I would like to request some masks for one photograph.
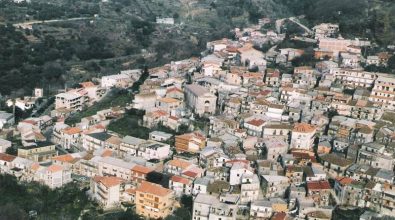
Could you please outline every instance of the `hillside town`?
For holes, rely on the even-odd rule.
[[[338,24],[325,23],[312,28],[311,35],[294,37],[293,41],[314,45],[314,49],[287,47],[279,48],[278,45],[290,37],[275,30],[262,31],[262,26],[273,21],[260,18],[259,25],[234,30],[234,39],[225,38],[207,43],[207,49],[198,57],[177,61],[155,68],[124,70],[117,74],[94,78],[71,88],[66,88],[54,96],[53,109],[17,121],[14,113],[0,111],[0,173],[13,175],[21,182],[38,182],[52,189],[60,188],[72,182],[87,188],[87,196],[106,211],[132,206],[137,214],[146,219],[165,219],[181,206],[181,197],[192,197],[193,205],[191,219],[196,220],[275,219],[333,219],[335,209],[353,210],[357,208],[363,209],[360,219],[369,219],[395,215],[395,112],[395,75],[365,70],[367,66],[385,67],[393,54],[390,50],[367,56],[364,50],[372,45],[368,39],[349,39],[340,37]],[[121,106],[111,105],[75,122],[67,120],[99,104],[113,91],[125,91],[132,101]],[[47,96],[42,88],[36,88],[31,96],[7,100],[7,106],[25,111],[38,108],[37,101]],[[121,125],[128,124],[133,119],[136,123],[121,132]],[[314,59],[306,63],[302,62],[310,51]],[[262,50],[262,45],[271,45],[267,50]]]

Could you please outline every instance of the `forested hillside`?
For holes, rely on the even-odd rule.
[[[243,27],[255,22],[263,16],[276,18],[286,16],[288,12],[286,8],[271,0],[219,0],[215,1],[207,0],[192,1],[174,0],[113,0],[105,2],[97,0],[92,1],[84,0],[79,1],[71,0],[63,1],[53,0],[48,1],[34,0],[29,4],[25,3],[18,4],[8,1],[0,1],[0,84],[0,94],[7,95],[16,91],[16,95],[29,95],[33,86],[40,86],[51,92],[63,87],[65,83],[72,84],[94,77],[117,72],[122,68],[132,68],[144,65],[155,66],[175,60],[198,56],[205,47],[207,41],[224,37],[231,37],[230,30],[234,27]],[[154,22],[157,17],[175,17],[175,25],[159,25]],[[20,30],[12,26],[24,25],[33,21],[39,21],[33,25],[31,29]],[[44,23],[39,22],[44,20],[50,22]]]
[[[345,37],[366,37],[382,45],[395,43],[395,15],[395,1],[391,0],[275,0],[280,4],[286,5],[294,15],[305,15],[306,20],[311,27],[322,22],[331,22],[340,24],[340,30]]]
[[[390,0],[217,0],[198,0],[194,1],[178,0],[112,0],[108,1],[94,0],[48,0],[33,0],[30,4],[25,3],[17,4],[10,1],[0,1],[0,8],[0,95],[8,95],[15,91],[17,95],[29,95],[33,87],[39,86],[53,92],[67,84],[72,85],[87,79],[117,72],[123,68],[132,68],[146,66],[156,66],[172,61],[199,55],[209,40],[231,37],[230,30],[235,27],[244,27],[257,22],[260,17],[268,17],[274,19],[305,15],[304,23],[310,27],[322,22],[339,22],[343,37],[367,37],[382,45],[394,43],[395,23],[395,3]],[[175,25],[156,24],[155,18],[171,17],[175,18]],[[14,27],[34,21],[31,29],[19,29]]]

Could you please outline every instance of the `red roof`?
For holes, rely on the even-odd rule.
[[[172,88],[168,88],[166,93],[177,92],[182,93],[184,92],[180,89],[176,87],[170,87]]]
[[[276,212],[271,218],[271,220],[284,220],[286,217],[286,213],[284,212]]]
[[[247,123],[252,125],[255,126],[260,126],[264,124],[266,122],[264,120],[260,119],[254,119],[247,122]]]
[[[3,153],[0,153],[0,160],[3,161],[11,162],[16,158],[15,156]]]
[[[99,182],[103,184],[105,186],[109,188],[115,186],[119,185],[125,181],[121,178],[113,176],[96,176],[92,179],[96,182],[99,183]]]
[[[171,177],[171,179],[172,182],[177,182],[187,185],[188,185],[192,182],[188,179],[180,176],[175,176],[177,175]]]
[[[196,178],[198,175],[198,173],[191,171],[188,170],[188,171],[183,172],[182,174],[189,177]]]
[[[307,182],[307,187],[309,191],[312,190],[316,191],[319,190],[324,190],[331,189],[331,187],[328,181],[326,180],[322,181],[313,181]]]
[[[337,177],[336,180],[337,181],[343,186],[346,185],[350,184],[355,181],[354,180],[354,179],[347,177]]]

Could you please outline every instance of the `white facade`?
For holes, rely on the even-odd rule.
[[[291,144],[290,148],[292,149],[296,149],[311,150],[313,146],[314,139],[316,131],[316,128],[308,124],[301,123],[296,125],[292,132],[291,140]]]
[[[242,204],[247,204],[250,202],[256,201],[259,198],[260,194],[260,182],[258,176],[255,174],[252,175],[248,174],[244,174],[242,177],[241,183],[240,202]]]
[[[15,121],[14,115],[12,113],[8,113],[4,111],[0,111],[0,129],[4,129],[2,128],[6,125],[10,125],[8,126],[14,125]]]
[[[245,163],[239,162],[238,163],[234,163],[230,171],[230,179],[229,184],[233,186],[234,185],[238,185],[242,183],[242,176],[246,174],[248,174],[252,175],[253,173]]]
[[[5,153],[7,148],[11,147],[12,145],[12,143],[10,141],[3,139],[0,138],[0,153]]]
[[[115,158],[111,157],[103,157],[98,163],[98,174],[101,176],[113,176],[121,178],[125,180],[130,180],[132,175],[132,169],[136,164],[130,162],[126,162],[120,159]]]
[[[104,88],[110,88],[114,87],[121,88],[126,88],[132,85],[133,84],[133,80],[131,79],[130,75],[126,74],[117,74],[115,75],[103,76],[101,79],[101,86]]]
[[[87,92],[82,89],[78,89],[80,90],[73,90],[63,93],[61,93],[55,96],[55,109],[58,109],[63,108],[72,110],[79,111],[83,110],[87,103],[88,103],[89,99],[87,95]]]

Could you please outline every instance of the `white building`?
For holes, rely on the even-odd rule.
[[[117,158],[111,157],[102,157],[98,163],[98,174],[101,176],[113,176],[121,178],[125,180],[130,180],[132,177],[132,169],[136,164],[131,162],[127,162]]]
[[[263,187],[265,190],[265,197],[269,198],[274,197],[283,197],[285,194],[285,192],[289,185],[289,181],[288,177],[275,175],[262,175],[262,183]]]
[[[240,202],[242,204],[247,204],[254,201],[258,200],[258,199],[260,195],[260,182],[258,176],[255,174],[243,174],[242,176],[241,183]]]
[[[192,219],[197,220],[234,220],[236,219],[237,205],[227,203],[223,202],[218,198],[216,196],[204,194],[198,194],[194,200],[193,206]]]
[[[230,180],[229,182],[231,186],[236,185],[238,185],[242,183],[242,176],[246,174],[252,175],[253,173],[254,172],[250,169],[249,165],[243,162],[237,162],[233,164],[230,170]]]
[[[292,149],[296,149],[311,150],[313,146],[316,131],[315,127],[309,124],[303,123],[296,123],[292,132],[291,140],[291,144],[290,148]]]
[[[315,39],[325,38],[336,37],[336,36],[339,31],[339,25],[337,24],[326,23],[322,23],[313,27],[313,30],[315,34]]]
[[[12,113],[8,113],[4,111],[0,111],[0,129],[4,129],[2,128],[6,126],[11,126],[15,124],[15,119],[13,114]]]
[[[104,76],[101,79],[101,86],[104,88],[110,88],[114,87],[119,88],[126,88],[132,86],[133,82],[134,82],[129,74],[122,73],[124,74],[119,74]]]
[[[4,139],[0,138],[0,153],[5,153],[7,148],[11,147],[12,146],[12,142]]]
[[[193,182],[191,179],[176,175],[175,175],[171,177],[169,181],[169,189],[173,190],[175,194],[177,197],[181,197],[183,195],[190,195],[192,194],[193,186]]]
[[[210,183],[211,183],[211,179],[206,177],[200,177],[195,179],[193,185],[192,194],[195,196],[199,194],[206,194],[207,192],[207,188]]]
[[[110,176],[95,176],[95,177],[91,179],[90,193],[93,198],[105,209],[116,207],[120,204],[120,191],[121,191],[124,180],[121,178]]]
[[[46,185],[50,188],[52,189],[60,187],[72,181],[71,175],[71,171],[66,169],[63,167],[59,165],[54,164],[47,167],[42,166],[37,163],[33,165],[32,169],[34,173],[34,180],[42,183]]]
[[[270,137],[264,138],[263,142],[267,152],[267,160],[272,160],[276,161],[279,156],[287,153],[289,146],[289,144],[283,139],[280,137],[272,136]]]
[[[73,90],[66,92],[58,94],[55,97],[55,109],[58,109],[63,108],[75,111],[82,111],[86,106],[89,101],[89,99],[87,95],[88,93],[83,89],[75,89],[77,90]]]
[[[375,103],[379,104],[383,107],[391,110],[395,109],[395,78],[393,75],[385,74],[378,74],[378,76],[374,84],[369,100]]]

